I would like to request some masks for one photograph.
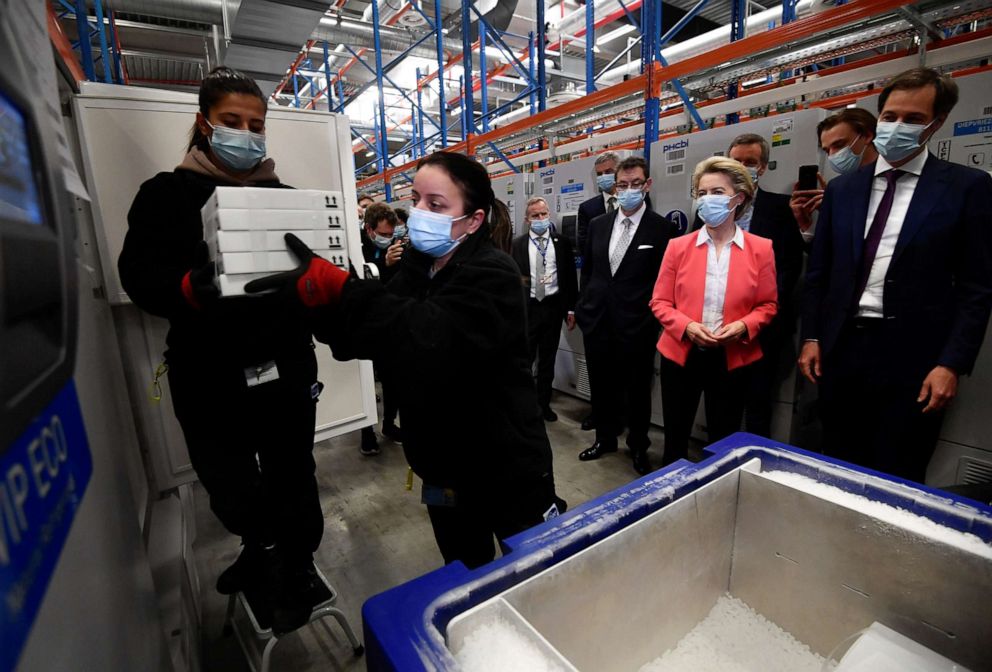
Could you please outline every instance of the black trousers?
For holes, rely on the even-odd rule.
[[[279,379],[248,388],[242,370],[234,365],[228,369],[185,361],[170,361],[169,385],[176,416],[182,428],[193,467],[209,495],[211,508],[230,533],[261,543],[275,543],[290,556],[308,557],[318,548],[323,532],[323,517],[318,497],[313,450],[316,400],[312,396],[311,386],[316,382],[316,362],[311,351],[295,358],[277,360]]]
[[[398,410],[397,394],[395,388],[395,382],[393,376],[387,367],[377,366],[377,371],[381,384],[383,411],[383,415],[382,422],[383,426],[394,424],[397,418]]]
[[[553,504],[557,504],[559,513],[565,513],[566,503],[555,495],[553,479],[550,475],[533,484],[516,483],[502,491],[458,491],[455,506],[428,505],[427,509],[437,543],[446,565],[459,560],[470,569],[486,564],[495,558],[494,540],[501,540],[522,532],[544,521],[543,515]]]
[[[651,414],[652,388],[654,377],[655,346],[658,334],[656,329],[646,330],[633,338],[621,338],[607,325],[603,325],[592,335],[584,338],[590,383],[593,410],[596,420],[596,441],[609,445],[616,443],[616,438],[623,430],[623,419],[625,415],[628,429],[627,446],[634,452],[646,450],[650,445],[648,434]]]
[[[537,362],[536,386],[539,404],[543,408],[547,408],[550,403],[555,366],[563,319],[566,314],[559,293],[540,301],[528,299],[528,340],[532,361],[536,358]]]
[[[780,329],[778,324],[773,324],[770,331],[764,331],[758,336],[763,355],[761,359],[748,366],[748,372],[745,397],[744,423],[746,431],[761,436],[771,438],[771,424],[776,392],[782,382],[784,373],[792,370],[795,366],[796,355],[791,336],[787,329]]]
[[[918,366],[911,370],[912,363],[893,361],[891,343],[894,338],[906,338],[906,334],[886,325],[884,320],[860,320],[852,318],[846,324],[836,345],[823,359],[819,406],[823,425],[823,454],[920,483],[925,480],[927,466],[934,451],[943,419],[943,412],[922,414],[924,404],[916,401],[924,379],[932,366]]]
[[[741,367],[732,371],[727,371],[726,354],[723,348],[703,349],[692,347],[684,367],[662,356],[661,363],[661,383],[663,407],[665,442],[663,466],[688,456],[688,448],[692,427],[699,404],[701,394],[705,394],[705,407],[708,436],[710,443],[720,440],[740,429],[745,403],[745,395],[750,366]]]

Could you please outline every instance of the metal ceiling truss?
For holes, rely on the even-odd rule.
[[[736,111],[752,109],[752,102],[762,102],[753,109],[768,109],[765,100],[778,100],[789,109],[800,104],[817,104],[820,96],[865,95],[865,87],[891,76],[892,67],[902,67],[905,58],[918,59],[926,42],[931,41],[928,62],[940,67],[978,61],[990,53],[984,34],[949,37],[959,30],[973,30],[992,18],[988,3],[975,1],[927,3],[916,12],[923,24],[910,21],[899,9],[911,3],[894,0],[855,0],[793,23],[788,14],[796,3],[784,4],[783,25],[764,33],[669,66],[647,58],[648,75],[642,74],[635,88],[625,81],[592,95],[587,105],[568,103],[530,120],[522,120],[452,147],[489,161],[489,172],[498,172],[505,162],[519,168],[535,161],[559,158],[639,137],[646,150],[661,131],[687,132],[690,128],[682,94],[664,88],[679,83],[711,127],[719,118],[730,124]],[[701,103],[708,95],[733,81],[763,80],[772,82],[740,90],[737,102],[723,95],[718,99]],[[843,57],[900,46],[905,50],[864,59],[865,65],[880,60],[879,66],[859,67],[859,61],[844,63]],[[791,77],[792,73],[824,65],[819,80]],[[358,182],[364,191],[383,183],[381,175]],[[412,163],[386,173],[388,181],[413,169]],[[644,126],[630,125],[630,118],[646,114],[650,118]],[[649,45],[642,50],[658,57],[660,46]],[[649,0],[642,5],[642,23],[646,12],[658,0]],[[551,149],[535,152],[535,144],[544,140]],[[936,30],[943,40],[932,40]],[[581,132],[577,140],[566,136]],[[809,93],[817,93],[817,99],[808,99]]]

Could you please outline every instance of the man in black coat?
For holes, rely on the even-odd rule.
[[[557,416],[550,407],[551,391],[562,324],[564,320],[571,331],[575,325],[574,311],[577,293],[577,281],[572,241],[551,229],[549,205],[542,197],[533,197],[528,202],[525,216],[529,231],[514,239],[511,246],[511,255],[519,266],[528,295],[528,340],[532,357],[537,357],[537,392],[544,419],[550,422],[557,420]]]
[[[788,360],[788,372],[792,370],[793,353],[792,338],[797,320],[795,302],[796,287],[802,271],[804,248],[803,238],[790,206],[790,196],[766,191],[758,186],[750,213],[745,213],[737,223],[740,228],[753,234],[772,240],[776,266],[779,309],[773,320],[758,336],[764,357],[750,367],[745,410],[745,428],[749,432],[770,438],[772,413],[775,391],[782,380],[783,358]],[[728,156],[742,163],[750,172],[753,179],[758,185],[768,166],[771,151],[768,142],[760,135],[748,133],[736,136],[729,147]],[[697,217],[692,230],[698,229],[701,223]]]
[[[598,156],[594,164],[595,179],[598,191],[597,195],[581,203],[578,210],[576,226],[576,241],[578,250],[583,250],[588,229],[590,222],[597,217],[617,209],[617,202],[615,184],[616,170],[620,160],[616,153],[608,151]]]
[[[617,437],[623,430],[621,416],[625,409],[629,431],[627,439],[636,472],[645,474],[651,471],[647,456],[655,350],[660,328],[648,305],[668,242],[676,234],[674,225],[647,207],[644,198],[651,185],[647,164],[641,157],[628,157],[617,166],[617,186],[618,210],[615,215],[605,214],[591,221],[585,244],[580,297],[576,310],[577,321],[583,332],[596,426],[596,442],[579,455],[580,461],[594,460],[617,449]]]

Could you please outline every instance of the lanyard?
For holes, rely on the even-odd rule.
[[[538,239],[533,237],[528,236],[529,239],[533,245],[534,245],[541,256],[543,261],[547,264],[546,259],[547,249],[552,242],[549,236],[548,240],[548,245],[547,247],[546,245],[543,250],[538,242]]]

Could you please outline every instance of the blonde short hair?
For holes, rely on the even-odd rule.
[[[695,167],[692,177],[692,187],[691,194],[694,199],[698,190],[698,186],[702,176],[708,174],[724,174],[730,181],[735,193],[741,193],[745,195],[745,199],[737,208],[735,212],[735,220],[739,218],[753,200],[755,191],[755,185],[746,167],[736,160],[720,156],[715,156],[702,161]]]
[[[525,218],[527,215],[527,210],[533,205],[539,203],[543,203],[550,211],[550,206],[545,198],[539,196],[535,196],[528,199],[525,208]]]

